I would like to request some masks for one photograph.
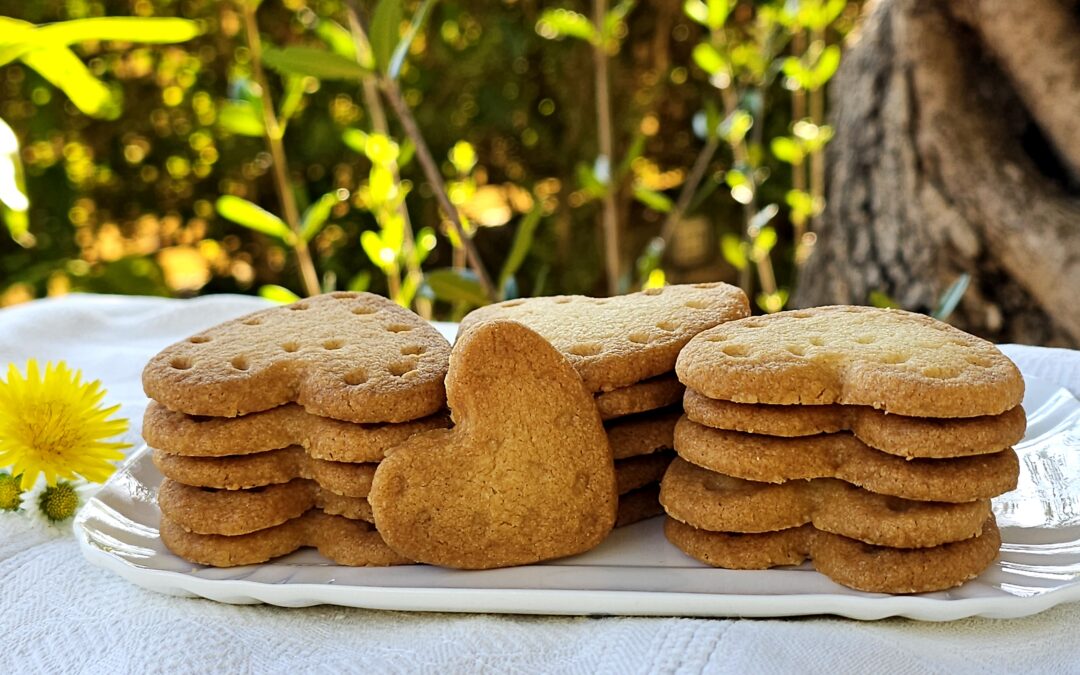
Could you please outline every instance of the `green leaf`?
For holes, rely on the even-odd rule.
[[[743,172],[737,169],[731,169],[726,172],[724,177],[725,181],[729,187],[734,188],[748,183],[748,178]]]
[[[277,216],[263,209],[254,203],[236,196],[226,195],[219,198],[216,203],[216,209],[221,216],[242,226],[277,238],[286,243],[292,244],[294,236],[286,223]]]
[[[0,41],[0,67],[18,58],[36,47],[31,38],[36,28],[34,24],[14,18],[0,16],[0,33],[3,37]]]
[[[370,286],[372,273],[368,270],[363,270],[353,277],[348,284],[348,290],[355,292],[366,292]]]
[[[368,134],[359,129],[349,128],[342,133],[342,140],[349,148],[361,154],[366,154],[366,147]]]
[[[741,238],[737,235],[729,233],[723,235],[721,239],[721,251],[724,259],[736,269],[741,270],[745,269],[748,264],[747,258]]]
[[[70,49],[62,47],[53,49],[37,49],[24,54],[22,58],[23,62],[67,95],[80,111],[91,116],[102,116],[108,114],[114,102],[111,92],[105,85],[92,75],[90,71]]]
[[[536,25],[537,32],[543,37],[550,39],[569,37],[584,40],[594,44],[600,41],[596,28],[588,18],[581,14],[564,8],[548,9],[543,11]]]
[[[68,45],[88,41],[117,41],[162,44],[183,42],[200,35],[202,31],[196,22],[181,18],[145,17],[98,17],[59,22],[44,25],[34,31],[33,39],[43,45]]]
[[[258,137],[263,136],[265,129],[261,111],[249,101],[239,100],[225,103],[218,111],[218,123],[225,129],[232,133],[245,136]]]
[[[432,251],[436,248],[438,241],[434,228],[430,226],[425,226],[416,233],[414,239],[414,245],[412,250],[413,260],[418,267],[425,261]]]
[[[431,6],[434,4],[434,0],[424,0],[413,16],[406,33],[397,44],[390,59],[387,74],[392,79],[397,79],[404,61],[419,30],[425,21]]]
[[[643,204],[656,211],[663,213],[669,213],[672,209],[674,205],[673,201],[668,197],[662,193],[639,186],[635,186],[633,192],[634,198]]]
[[[596,198],[602,196],[606,191],[606,186],[598,179],[593,170],[589,165],[583,162],[579,162],[576,166],[576,173],[578,182],[581,188],[587,192],[591,197]]]
[[[536,200],[531,210],[522,219],[519,225],[509,252],[501,270],[499,280],[499,291],[505,297],[507,283],[514,275],[523,263],[533,243],[536,229],[541,220],[543,209],[541,202]]]
[[[713,45],[706,43],[699,43],[693,50],[692,57],[695,62],[700,68],[711,76],[716,74],[725,70],[727,66],[724,57]]]
[[[730,9],[728,0],[707,0],[707,12],[706,25],[712,30],[717,30],[723,27],[728,17]]]
[[[484,293],[478,281],[465,271],[447,268],[429,271],[425,277],[425,281],[437,298],[450,302],[461,302],[474,306],[480,306],[488,304],[489,300]]]
[[[465,141],[458,141],[451,149],[449,153],[449,159],[458,174],[465,175],[469,174],[475,166],[477,162],[477,158],[475,150],[471,144]]]
[[[970,277],[967,273],[963,273],[957,278],[943,294],[939,300],[937,306],[931,315],[936,319],[945,321],[954,311],[963,297],[970,283]]]
[[[810,83],[810,75],[808,70],[800,59],[793,56],[789,56],[784,59],[782,63],[781,69],[784,74],[795,82],[799,88],[807,88]]]
[[[399,145],[387,136],[380,133],[371,133],[366,136],[363,153],[374,164],[378,166],[385,166],[390,164],[396,160],[399,154]]]
[[[345,28],[333,20],[327,19],[320,19],[314,29],[315,34],[322,39],[334,53],[357,62],[356,53],[356,46],[351,33]]]
[[[315,237],[325,224],[334,206],[342,201],[338,191],[333,191],[325,194],[306,209],[301,219],[301,237],[305,242],[309,242]]]
[[[636,0],[621,0],[617,5],[608,11],[604,18],[603,37],[606,40],[616,40],[618,37],[617,29],[624,21],[626,17],[636,4]]]
[[[898,308],[901,306],[893,298],[883,291],[877,290],[869,292],[869,301],[872,306],[880,308]]]
[[[759,262],[765,259],[769,254],[777,242],[778,238],[775,229],[769,226],[760,229],[752,244],[752,257],[755,262]]]
[[[785,289],[780,289],[773,293],[761,293],[757,295],[756,300],[759,307],[764,311],[768,313],[774,313],[782,310],[788,299],[790,293]]]
[[[770,147],[773,155],[780,161],[796,166],[801,165],[806,157],[800,144],[793,138],[780,136],[771,140]]]
[[[394,50],[400,39],[400,28],[403,18],[402,0],[379,0],[374,11],[369,33],[373,56],[378,69],[385,73],[389,71]]]
[[[744,138],[753,125],[754,121],[753,117],[747,111],[739,109],[733,112],[722,122],[719,131],[720,135],[733,145],[740,143]]]
[[[815,214],[816,210],[813,197],[807,192],[800,190],[789,190],[785,197],[785,201],[792,210],[793,215],[800,217],[804,220]]]
[[[284,286],[270,284],[261,286],[259,290],[260,297],[282,304],[289,304],[298,301],[302,298]]]
[[[841,50],[839,46],[834,44],[829,46],[824,49],[810,72],[812,80],[812,89],[819,89],[831,79],[837,70],[841,60]]]
[[[396,260],[396,252],[385,246],[381,238],[378,233],[372,230],[366,230],[361,235],[361,245],[368,257],[370,261],[385,272],[391,268]]]
[[[415,155],[416,146],[411,139],[406,138],[400,145],[399,155],[397,159],[397,163],[399,167],[403,167],[407,166]]]
[[[264,51],[263,60],[268,67],[283,75],[309,76],[325,80],[358,80],[369,72],[353,60],[323,49],[297,46],[278,48],[267,46]]]
[[[285,76],[284,94],[280,102],[278,116],[284,126],[295,114],[298,109],[304,94],[306,77],[298,76]]]
[[[685,0],[683,7],[684,13],[691,19],[700,25],[709,26],[709,16],[710,14],[708,6],[701,0]]]

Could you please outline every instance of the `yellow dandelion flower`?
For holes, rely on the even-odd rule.
[[[21,476],[21,489],[30,489],[43,473],[49,486],[55,486],[58,478],[73,480],[78,475],[91,482],[104,482],[115,470],[114,462],[123,458],[122,450],[131,444],[106,441],[128,430],[127,419],[108,419],[120,406],[101,408],[100,404],[106,393],[99,381],[83,383],[81,371],[73,371],[63,362],[47,364],[42,374],[35,360],[29,360],[25,378],[14,364],[9,365],[7,381],[0,381],[0,467],[10,466],[12,474]]]

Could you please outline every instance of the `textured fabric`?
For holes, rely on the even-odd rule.
[[[941,672],[1080,672],[1080,603],[1063,606],[1028,619],[1001,621],[975,619],[939,624],[894,619],[870,623],[831,618],[775,620],[730,620],[607,618],[601,619],[395,613],[324,607],[300,609],[223,605],[204,600],[173,598],[146,591],[84,562],[70,533],[53,534],[34,528],[22,515],[0,515],[0,670],[28,672],[431,672],[730,673]],[[100,378],[133,424],[130,441],[136,443],[145,399],[138,379],[143,365],[152,354],[173,341],[231,317],[262,307],[263,301],[247,297],[215,296],[186,301],[75,295],[0,311],[0,363],[64,359],[90,378]],[[1029,373],[1057,382],[1080,396],[1080,352],[1008,346],[1005,351]]]

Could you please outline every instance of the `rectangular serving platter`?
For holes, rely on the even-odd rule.
[[[940,622],[974,616],[1005,618],[1028,616],[1064,602],[1080,600],[1080,419],[1080,402],[1065,390],[1028,376],[1025,406],[1029,424],[1026,438],[1015,448],[1022,464],[1018,488],[993,502],[1004,542],[998,560],[980,577],[952,591],[905,596],[862,593],[835,584],[808,565],[759,571],[735,571],[709,568],[684,555],[665,540],[660,517],[617,530],[603,544],[588,553],[543,564],[487,571],[455,571],[420,565],[385,568],[353,568],[335,565],[310,548],[262,565],[220,569],[192,565],[169,552],[159,540],[156,492],[162,479],[145,447],[134,454],[76,517],[75,532],[87,560],[147,589],[172,595],[197,596],[225,603],[263,603],[291,607],[325,604],[390,610],[575,615],[771,617],[829,614],[867,620],[896,616]]]

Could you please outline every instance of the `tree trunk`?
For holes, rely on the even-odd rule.
[[[970,287],[950,321],[994,341],[1080,346],[1080,111],[1080,28],[1073,4],[1060,0],[883,0],[871,6],[830,91],[835,137],[827,151],[830,181],[827,204],[814,249],[803,270],[794,304],[868,303],[872,292],[881,291],[907,309],[930,312],[943,292],[962,272],[971,275]]]

